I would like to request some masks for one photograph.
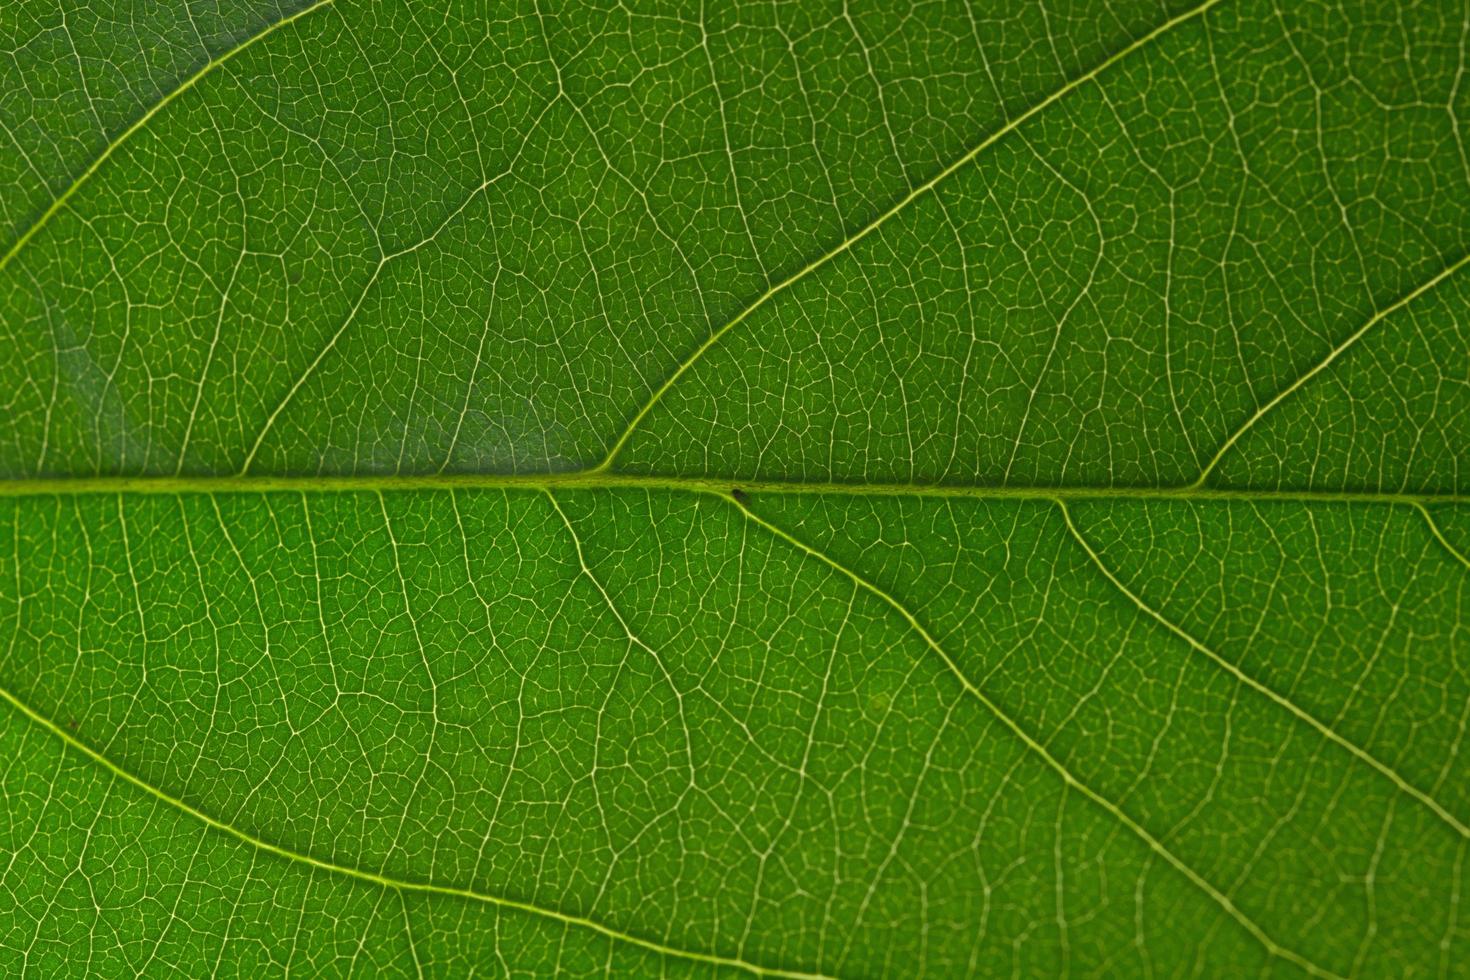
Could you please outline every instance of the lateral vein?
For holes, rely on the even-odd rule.
[[[1086,72],[1068,81],[1043,99],[1007,121],[960,157],[919,185],[870,222],[819,257],[769,288],[731,319],[708,336],[704,342],[677,367],[635,414],[594,471],[604,471],[610,468],[642,421],[676,382],[727,334],[775,297],[847,251],[880,228],[915,200],[927,194],[986,150],[1042,111],[1076,89],[1095,79],[1109,68],[1179,25],[1200,16],[1221,0],[1207,0],[1197,6],[1174,16],[1113,54]]]
[[[1394,313],[1404,308],[1470,263],[1470,251],[1429,279],[1373,314],[1365,323],[1330,350],[1323,358],[1254,412],[1250,417],[1227,437],[1201,471],[1192,486],[1204,486],[1211,474],[1234,446],[1267,415],[1302,388],[1354,345],[1373,328]]]
[[[1226,895],[1166,847],[1164,843],[1121,808],[1085,783],[976,685],[910,610],[891,594],[825,553],[761,517],[732,495],[718,494],[750,520],[774,536],[833,569],[892,608],[939,658],[967,692],[983,705],[997,720],[1060,777],[1066,787],[1074,789],[1117,820],[1209,898],[1252,936],[1270,955],[1294,964],[1313,976],[1334,977],[1339,976],[1276,941]]]
[[[1238,681],[1286,710],[1325,738],[1363,762],[1394,784],[1397,789],[1425,807],[1463,838],[1470,838],[1470,828],[1431,796],[1413,785],[1394,769],[1363,748],[1348,739],[1304,709],[1255,678],[1202,642],[1147,603],[1113,572],[1076,526],[1065,502],[1058,499],[1057,504],[1069,533],[1109,583],[1143,613],[1223,669]]]
[[[108,144],[86,169],[68,186],[0,258],[0,272],[4,269],[14,257],[66,204],[69,199],[92,177],[119,147],[144,127],[167,106],[194,87],[202,78],[276,31],[305,17],[318,9],[331,4],[334,0],[318,0],[309,6],[279,21],[274,22],[228,51],[211,59],[179,85],[164,96]]]
[[[164,791],[124,768],[88,745],[22,700],[6,687],[0,687],[0,699],[73,749],[118,777],[211,828],[231,836],[252,847],[280,858],[316,869],[353,878],[401,893],[413,892],[457,898],[533,915],[593,931],[609,939],[635,946],[659,954],[710,965],[738,969],[757,976],[806,980],[831,980],[824,975],[767,967],[731,957],[675,948],[613,928],[595,920],[546,908],[527,902],[465,888],[399,879],[347,865],[334,863],[266,841],[213,816]]]

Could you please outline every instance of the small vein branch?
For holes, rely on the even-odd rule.
[[[1420,501],[1412,501],[1411,504],[1421,515],[1432,535],[1445,550],[1449,554],[1468,569],[1470,569],[1470,559],[1449,540],[1437,523],[1428,509]]]

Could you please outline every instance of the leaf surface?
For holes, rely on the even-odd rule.
[[[326,0],[315,4],[18,6],[0,13],[1,131],[0,374],[0,793],[0,965],[13,974],[1159,975],[1451,976],[1467,957],[1470,664],[1470,148],[1467,10],[1441,3],[985,4],[425,5]]]

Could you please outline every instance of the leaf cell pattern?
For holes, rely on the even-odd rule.
[[[150,3],[23,0],[0,12],[0,494],[0,966],[9,975],[1461,976],[1470,953],[1463,903],[1470,824],[1470,452],[1470,5],[1259,0],[846,3]]]

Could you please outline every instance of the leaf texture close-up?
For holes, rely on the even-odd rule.
[[[1470,0],[1011,0],[410,3],[405,0],[17,0],[0,6],[0,972],[8,976],[1453,977],[1470,972]]]

